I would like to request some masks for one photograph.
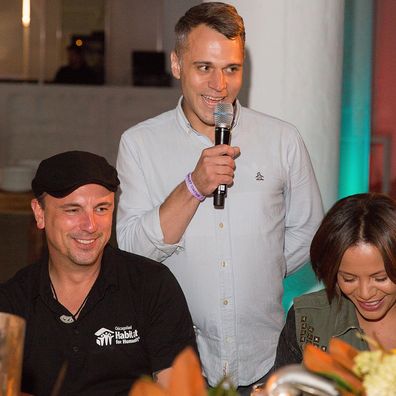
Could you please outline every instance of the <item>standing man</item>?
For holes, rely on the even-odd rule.
[[[119,182],[116,171],[104,158],[88,152],[72,151],[59,154],[42,161],[31,185],[36,198],[32,199],[32,207],[38,228],[45,230],[49,254],[39,262],[23,269],[5,284],[0,286],[0,311],[16,314],[26,319],[26,332],[22,378],[22,391],[34,395],[77,395],[90,396],[127,395],[134,381],[143,375],[153,375],[161,385],[167,383],[173,361],[177,354],[188,345],[195,346],[195,334],[185,298],[175,278],[167,267],[149,259],[112,248],[108,243],[111,233],[114,198]],[[61,385],[55,393],[55,384]]]
[[[192,315],[204,371],[210,385],[214,385],[225,375],[230,376],[236,385],[248,387],[265,375],[273,364],[278,338],[284,322],[282,304],[282,279],[307,262],[311,239],[322,217],[322,205],[318,187],[306,148],[296,128],[288,123],[243,107],[236,99],[241,87],[244,58],[245,31],[243,21],[233,6],[216,2],[206,2],[191,8],[176,24],[176,46],[171,55],[172,74],[181,81],[182,96],[176,109],[139,124],[126,131],[121,138],[117,163],[121,184],[117,223],[118,244],[124,249],[162,261],[175,275],[184,290]],[[232,145],[213,145],[215,132],[213,112],[217,103],[233,103]],[[224,209],[213,208],[212,192],[221,184],[229,185]]]

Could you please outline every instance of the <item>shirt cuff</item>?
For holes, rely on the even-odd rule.
[[[143,219],[143,228],[147,234],[148,238],[154,245],[158,249],[168,256],[170,256],[174,253],[177,253],[184,250],[185,244],[184,235],[177,244],[168,244],[164,243],[164,236],[160,225],[160,221],[159,210],[160,206],[158,206],[153,210],[145,215]]]

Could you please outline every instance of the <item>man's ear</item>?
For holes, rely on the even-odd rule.
[[[172,51],[170,58],[171,60],[171,68],[173,76],[177,79],[180,79],[180,71],[181,73],[180,65],[180,61],[178,57],[175,52],[176,51]]]
[[[45,219],[44,210],[41,206],[39,202],[35,197],[31,202],[31,207],[33,211],[34,216],[36,221],[37,228],[40,229],[44,229],[45,227]]]

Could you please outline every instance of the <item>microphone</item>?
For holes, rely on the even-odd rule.
[[[214,111],[215,133],[215,145],[224,144],[230,145],[231,127],[233,119],[233,105],[230,103],[218,103],[215,107]],[[224,206],[225,197],[227,192],[227,186],[223,184],[220,184],[213,194],[214,196],[214,207],[219,208],[223,208]]]

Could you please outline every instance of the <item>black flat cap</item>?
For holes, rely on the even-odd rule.
[[[32,189],[35,196],[38,197],[45,192],[52,196],[59,198],[64,197],[83,185],[90,184],[98,184],[104,186],[109,190],[115,192],[120,182],[117,176],[117,172],[115,168],[109,164],[105,158],[89,152],[81,151],[68,151],[53,156],[44,160],[40,163],[35,176],[32,182]]]

